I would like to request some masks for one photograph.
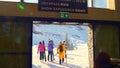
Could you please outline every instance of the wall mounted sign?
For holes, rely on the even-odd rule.
[[[64,12],[77,13],[84,13],[84,14],[88,13],[87,0],[39,0],[38,5],[38,10],[41,11],[47,11],[60,12]]]

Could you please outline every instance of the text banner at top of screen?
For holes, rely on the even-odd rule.
[[[39,0],[38,5],[38,10],[41,11],[46,11],[59,12],[64,12],[77,13],[84,13],[84,14],[88,13],[87,0]]]

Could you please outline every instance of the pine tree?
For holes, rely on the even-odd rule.
[[[67,50],[73,50],[74,48],[73,49],[73,44],[71,43],[67,33],[66,32],[65,39],[65,43],[67,47]]]
[[[69,41],[67,33],[66,32],[65,39],[66,46],[69,46]]]

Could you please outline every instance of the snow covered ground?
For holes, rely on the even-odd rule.
[[[46,61],[46,63],[44,60],[42,61],[39,60],[39,54],[37,54],[37,47],[35,44],[32,48],[32,68],[88,68],[89,63],[88,58],[88,45],[86,44],[81,44],[81,45],[76,48],[78,49],[73,50],[69,51],[71,50],[67,51],[67,64],[66,62],[66,58],[65,61],[61,66],[59,63],[59,56],[56,51],[56,49],[55,47],[54,52],[55,60],[51,62],[50,61]],[[47,55],[47,50],[46,52],[46,57]]]

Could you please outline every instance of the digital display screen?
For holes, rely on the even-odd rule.
[[[65,12],[78,13],[87,13],[88,6],[87,5],[87,0],[39,0],[38,5],[39,12],[40,11],[47,11],[60,12]]]
[[[33,21],[33,25],[32,40],[32,68],[62,68],[60,67],[65,68],[88,68],[89,63],[88,62],[88,46],[87,44],[88,40],[88,26],[76,25],[64,25],[48,24],[43,24],[47,22],[49,23],[49,21],[37,21],[39,22]],[[57,53],[59,48],[59,46],[58,48],[60,42],[64,43],[65,41],[65,44],[66,48],[67,46],[66,51],[64,54],[64,61],[60,59],[60,53],[61,52]],[[52,40],[53,47],[52,56],[52,60],[51,58],[51,54],[49,49],[49,45],[51,40]],[[39,51],[39,47],[41,46],[40,43],[40,41],[42,45],[43,44],[42,42],[44,41],[44,46],[46,50],[43,52]],[[56,23],[60,23],[58,22],[53,22]],[[61,65],[60,63],[61,60]]]

